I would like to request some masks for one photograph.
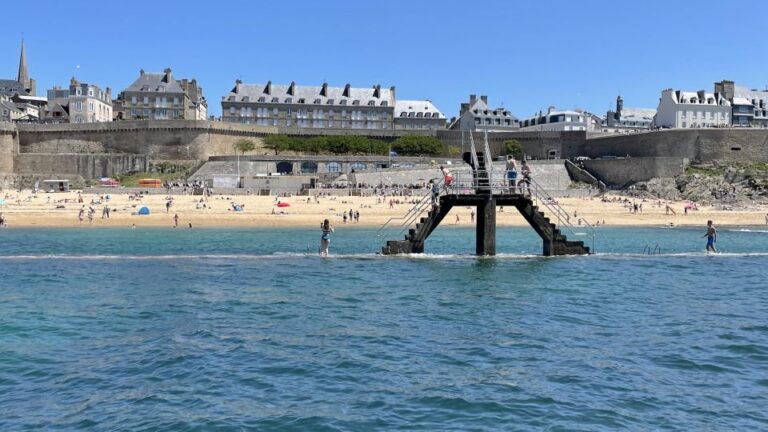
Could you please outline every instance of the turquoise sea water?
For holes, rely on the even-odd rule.
[[[719,255],[704,255],[703,229],[602,229],[596,241],[597,256],[542,258],[540,241],[528,228],[500,228],[496,258],[473,258],[473,230],[440,228],[428,242],[426,256],[384,257],[374,255],[380,246],[374,231],[341,226],[333,237],[330,259],[315,257],[320,230],[193,229],[136,229],[0,230],[0,430],[176,430],[181,431],[298,430],[768,430],[768,287],[764,272],[768,261],[768,230],[720,228]],[[644,248],[658,246],[661,255],[642,255]]]

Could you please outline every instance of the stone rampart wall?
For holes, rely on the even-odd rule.
[[[583,161],[583,165],[586,170],[608,186],[625,186],[640,181],[644,181],[660,177],[673,177],[683,174],[687,163],[687,159],[676,157],[632,157],[632,158],[608,160],[593,160]]]
[[[15,156],[16,174],[24,176],[32,176],[49,178],[57,176],[69,178],[73,176],[79,176],[85,179],[90,179],[104,177],[111,177],[133,171],[147,171],[149,167],[149,158],[145,155],[109,154],[48,154],[22,153]]]

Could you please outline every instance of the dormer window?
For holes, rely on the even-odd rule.
[[[287,98],[286,98],[284,102],[287,103],[292,103],[292,99],[293,98],[289,97]]]
[[[304,98],[300,98],[298,101],[299,104],[303,104],[305,103],[305,99]]]
[[[262,103],[266,102],[266,98],[262,96],[262,98],[261,96],[258,100],[258,102]]]
[[[317,105],[321,104],[322,103],[321,99],[317,98],[315,98],[313,103]]]
[[[380,105],[381,106],[388,106],[388,102],[386,101],[382,101]]]
[[[360,104],[360,100],[353,100],[352,105],[358,106]]]
[[[241,98],[241,102],[249,102],[249,97],[247,96],[245,96]]]
[[[334,101],[333,99],[328,99],[326,102],[327,105],[333,105]]]
[[[274,96],[271,100],[272,103],[279,103],[279,98],[275,97]]]
[[[416,117],[419,118],[423,117],[423,113],[420,112],[416,114]]]
[[[368,106],[375,106],[375,102],[374,100],[370,100],[368,103]]]
[[[404,111],[400,113],[400,117],[407,117],[407,112]]]

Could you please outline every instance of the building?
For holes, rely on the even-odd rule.
[[[428,100],[397,100],[395,103],[394,115],[394,128],[402,130],[417,129],[427,129],[431,130],[438,129],[445,129],[446,125],[446,120],[444,115]]]
[[[479,99],[473,94],[471,94],[468,103],[462,103],[460,107],[459,118],[452,118],[448,128],[453,130],[488,131],[511,131],[518,130],[520,126],[519,120],[507,110],[502,107],[491,109],[488,105],[488,97],[482,94]]]
[[[616,111],[607,111],[601,130],[606,133],[628,133],[649,130],[657,110],[645,108],[624,108],[622,96],[618,96],[616,102]]]
[[[763,128],[768,127],[768,90],[763,90],[749,89],[745,87],[736,85],[733,81],[724,80],[714,84],[714,91],[721,94],[731,103],[732,113],[731,125],[737,127],[759,127]]]
[[[662,91],[654,122],[654,127],[665,128],[697,128],[728,127],[731,123],[731,103],[720,93],[710,93],[703,90],[696,92],[666,89]]]
[[[17,94],[35,96],[36,84],[34,79],[29,78],[28,68],[26,58],[24,43],[22,40],[18,72],[15,80],[9,79],[0,79],[0,95],[3,95],[11,97]]]
[[[172,120],[176,119],[193,120],[207,120],[207,102],[204,98],[202,88],[197,85],[196,79],[175,79],[170,68],[166,68],[162,73],[151,73],[141,70],[139,78],[121,92],[118,98],[123,118],[127,120],[145,119],[160,120]]]
[[[109,86],[104,91],[96,85],[78,82],[73,76],[70,81],[69,88],[65,89],[57,86],[47,92],[49,103],[43,118],[44,122],[63,123],[83,123],[106,122],[112,121],[112,95]]]
[[[520,120],[520,131],[586,131],[592,116],[585,113],[579,110],[557,110],[554,106],[550,106],[545,114],[540,112],[526,119]]]
[[[377,85],[370,88],[357,88],[347,84],[343,87],[332,87],[325,83],[320,86],[300,86],[293,82],[288,85],[273,85],[271,81],[264,84],[245,84],[237,79],[234,87],[222,100],[222,121],[228,122],[254,124],[266,126],[278,126],[308,128],[373,129],[394,129],[395,87],[387,89]]]

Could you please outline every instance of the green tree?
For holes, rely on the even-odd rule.
[[[281,135],[269,135],[264,138],[265,148],[269,149],[274,151],[276,155],[283,151],[289,151],[296,146],[297,139],[285,135]]]
[[[401,155],[416,156],[431,156],[440,155],[443,151],[443,146],[440,140],[431,136],[407,135],[399,138],[392,143],[392,149]]]
[[[247,139],[240,139],[233,144],[233,148],[241,153],[242,156],[246,152],[253,151],[256,147],[255,143],[251,140]]]
[[[504,141],[505,150],[507,155],[512,155],[516,159],[521,159],[524,154],[523,148],[521,144],[517,139],[512,139]]]

